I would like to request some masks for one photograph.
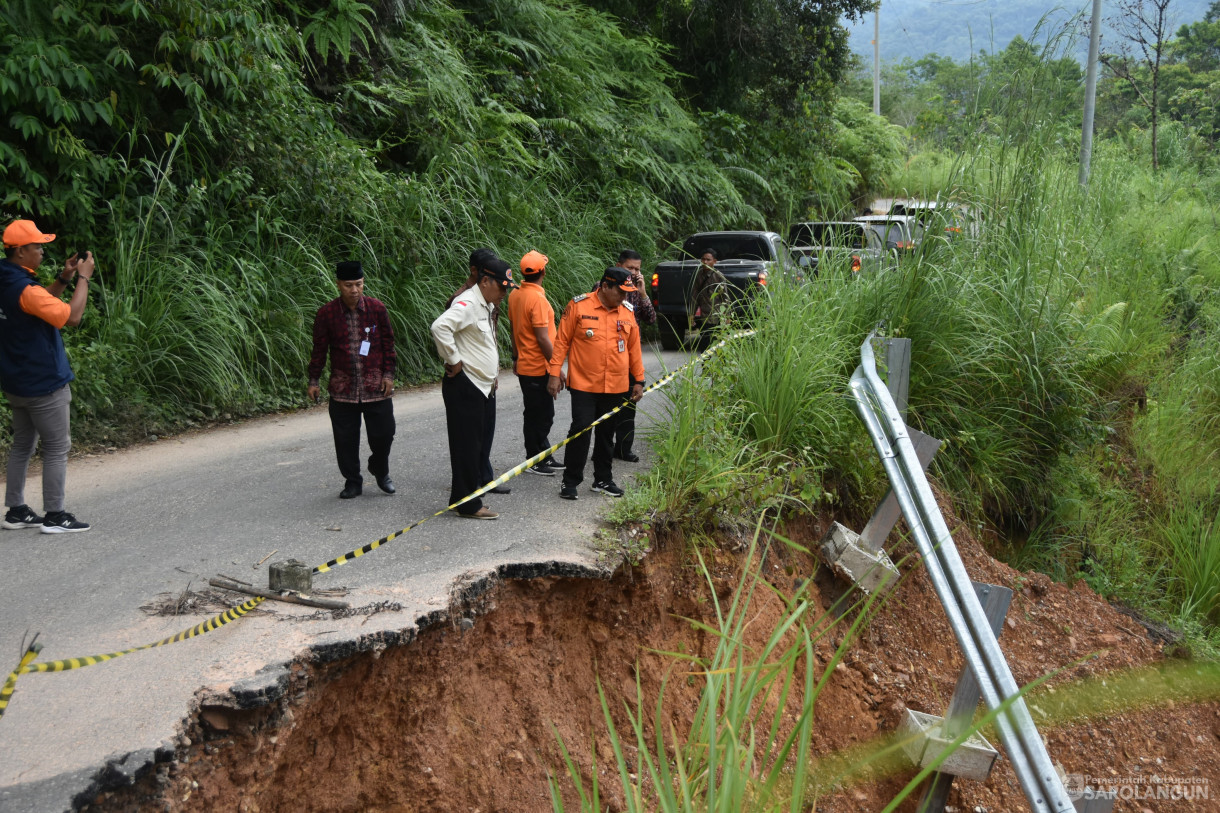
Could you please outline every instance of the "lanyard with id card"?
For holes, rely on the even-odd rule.
[[[370,351],[370,347],[369,334],[374,331],[376,326],[366,327],[364,329],[366,336],[359,346],[359,355],[367,357]]]
[[[616,325],[616,329],[620,336],[617,341],[617,346],[618,352],[622,353],[625,352],[626,348],[625,340],[621,336],[623,329],[623,325],[622,321],[618,321]]]

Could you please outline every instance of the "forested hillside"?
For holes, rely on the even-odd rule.
[[[883,61],[898,62],[907,58],[918,59],[931,53],[961,61],[983,52],[992,54],[1002,50],[1017,36],[1041,43],[1046,34],[1059,28],[1079,14],[1088,20],[1092,5],[1088,0],[1055,3],[1048,0],[976,0],[969,2],[954,0],[883,0],[880,5],[881,55]],[[870,13],[866,19],[851,25],[851,50],[870,64],[873,58],[874,19]],[[1174,21],[1173,28],[1201,19],[1208,4],[1207,0],[1172,0],[1170,11]],[[1069,47],[1069,53],[1083,63],[1087,54],[1087,29],[1077,24],[1073,29],[1082,35]],[[1105,2],[1102,13],[1107,19],[1104,37],[1108,43],[1115,41],[1118,35],[1113,25],[1117,5]]]
[[[437,369],[426,327],[477,246],[489,245],[511,259],[537,247],[553,258],[551,288],[558,299],[580,288],[623,246],[635,246],[651,259],[670,239],[696,227],[761,226],[874,188],[897,143],[888,128],[833,92],[847,64],[846,36],[837,15],[858,13],[866,3],[844,0],[805,20],[783,3],[759,4],[748,21],[707,6],[690,29],[682,4],[648,4],[648,23],[626,6],[613,9],[637,22],[627,24],[587,5],[539,0],[509,2],[245,0],[102,3],[16,1],[0,9],[3,217],[33,216],[44,230],[61,234],[44,267],[49,274],[78,246],[94,249],[101,273],[84,328],[67,333],[77,384],[77,439],[141,435],[180,422],[300,403],[309,323],[316,305],[333,295],[333,262],[353,257],[365,262],[371,293],[385,300],[396,320],[405,379],[432,376]],[[758,42],[786,42],[783,63],[755,49],[722,46],[745,22]],[[812,38],[785,29],[796,21],[817,26]]]

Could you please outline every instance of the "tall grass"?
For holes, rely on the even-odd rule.
[[[752,316],[757,335],[730,348],[698,384],[704,395],[681,401],[689,409],[673,431],[714,438],[712,462],[723,461],[728,450],[748,448],[758,477],[778,480],[776,461],[792,461],[801,472],[799,491],[842,499],[846,509],[864,515],[881,486],[879,470],[845,399],[847,377],[859,359],[856,349],[868,331],[884,320],[886,333],[912,339],[909,423],[945,442],[931,471],[976,523],[999,532],[1011,561],[1069,580],[1083,576],[1108,596],[1121,597],[1162,615],[1171,604],[1157,527],[1189,513],[1200,528],[1211,522],[1215,511],[1214,483],[1220,480],[1220,369],[1214,346],[1220,323],[1220,263],[1213,239],[1217,210],[1216,185],[1176,168],[1152,177],[1117,143],[1098,144],[1089,188],[1078,186],[1075,145],[1066,139],[1056,109],[1039,109],[1039,97],[1024,95],[1021,108],[998,109],[991,132],[962,154],[918,156],[892,180],[896,192],[917,197],[950,197],[970,205],[981,217],[978,237],[950,242],[933,238],[894,271],[847,281],[833,280],[769,289]],[[725,515],[753,504],[754,492],[741,489],[718,503]],[[688,464],[669,474],[698,493],[701,471]],[[670,428],[659,429],[659,443],[671,442]],[[1187,602],[1206,620],[1204,604]]]
[[[709,658],[679,653],[662,653],[675,660],[674,673],[684,670],[703,683],[694,715],[684,731],[668,723],[665,709],[668,681],[664,681],[651,709],[638,681],[634,708],[624,708],[633,758],[614,719],[609,699],[599,685],[599,695],[627,811],[719,811],[808,809],[807,793],[814,791],[810,746],[818,696],[867,619],[876,599],[853,594],[845,601],[855,602],[855,617],[845,630],[802,589],[788,599],[763,579],[754,563],[764,557],[759,541],[764,531],[758,523],[747,556],[748,563],[727,607],[720,604],[707,565],[699,557],[699,568],[707,581],[716,623],[690,622],[711,636],[717,645]],[[581,810],[591,813],[605,809],[596,765],[588,780],[560,738],[560,745],[569,779],[578,796]],[[757,596],[772,592],[788,609],[783,619],[772,629],[749,635]],[[816,645],[833,631],[841,632],[843,638],[823,665]],[[560,781],[552,776],[551,795],[554,811],[565,810]],[[762,641],[756,648],[747,642],[752,636]],[[780,536],[766,544],[787,544]]]
[[[1165,553],[1170,580],[1170,593],[1179,601],[1180,613],[1183,617],[1195,617],[1215,623],[1220,620],[1220,509],[1215,509],[1210,518],[1206,510],[1196,506],[1179,506],[1169,511],[1163,531]]]

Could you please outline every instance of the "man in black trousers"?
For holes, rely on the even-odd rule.
[[[360,262],[349,261],[337,263],[336,282],[340,296],[320,308],[315,318],[307,395],[316,402],[320,395],[320,377],[330,355],[329,410],[339,469],[346,482],[339,498],[350,499],[361,495],[363,480],[360,463],[360,426],[363,417],[371,453],[367,466],[382,491],[392,495],[396,490],[389,473],[388,457],[396,429],[392,401],[396,357],[393,332],[386,307],[379,300],[363,295],[364,275]]]
[[[494,417],[494,388],[499,369],[499,359],[493,315],[513,281],[510,266],[496,256],[480,259],[476,284],[455,297],[449,306],[431,325],[431,331],[445,370],[442,386],[452,470],[450,505],[491,481],[482,470],[488,455],[485,428]],[[493,520],[499,515],[482,504],[481,498],[477,497],[457,505],[455,509],[460,517]]]

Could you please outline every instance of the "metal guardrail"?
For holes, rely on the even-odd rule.
[[[878,451],[901,508],[966,661],[990,710],[1002,709],[995,718],[996,727],[1026,797],[1035,812],[1073,813],[1075,807],[1047,752],[961,560],[919,460],[903,418],[883,380],[878,376],[872,343],[876,336],[872,332],[861,346],[861,363],[849,380],[857,410]]]

